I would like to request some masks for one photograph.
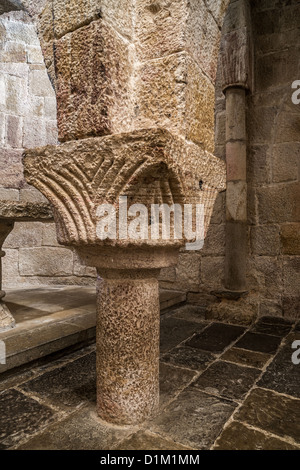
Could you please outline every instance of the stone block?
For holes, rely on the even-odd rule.
[[[168,4],[162,0],[150,3],[146,0],[139,0],[136,4],[136,22],[137,54],[140,61],[159,58],[184,50],[188,52],[198,65],[210,78],[212,83],[215,81],[216,73],[216,65],[219,48],[220,31],[216,23],[208,9],[204,3],[197,0],[188,1],[176,0]]]
[[[248,136],[252,144],[256,144],[267,143],[271,142],[274,131],[274,123],[278,112],[276,107],[264,107],[255,107],[255,109],[251,108],[249,111],[251,118],[248,122]]]
[[[85,265],[81,262],[75,250],[74,252],[74,275],[79,276],[88,277],[92,277],[96,279],[97,275],[96,269]]]
[[[27,247],[41,246],[42,242],[42,223],[37,222],[31,223],[33,222],[16,222],[13,231],[10,233],[5,242],[4,247],[17,249]]]
[[[28,97],[28,93],[27,78],[21,78],[7,74],[6,79],[6,94],[4,95],[6,98],[5,105],[6,103],[6,109],[8,113],[19,116],[25,114],[27,103]]]
[[[129,61],[129,53],[128,46],[113,30],[110,26],[100,20],[71,33],[56,42],[56,70],[57,78],[56,82],[58,111],[58,124],[60,140],[65,140],[85,137],[91,135],[100,135],[111,133],[124,132],[129,129],[131,117],[130,104],[129,79],[131,67]]]
[[[35,29],[34,25],[30,21],[26,23],[19,21],[12,21],[8,23],[7,30],[7,40],[10,40],[22,43],[39,46],[39,41]],[[28,20],[28,15],[27,18]]]
[[[56,104],[56,97],[54,96],[48,96],[44,98],[45,116],[45,117],[50,119],[51,120],[56,120],[57,115]]]
[[[225,222],[226,206],[225,208],[226,204],[225,195],[226,195],[225,191],[218,194],[213,211],[211,220],[211,224],[221,224]]]
[[[46,198],[39,191],[32,187],[28,188],[30,189],[22,188],[20,191],[20,201],[23,202],[42,203],[48,202]]]
[[[300,187],[299,183],[290,183],[292,184],[282,185],[268,186],[257,189],[258,213],[260,224],[274,223],[295,222],[300,221],[300,208],[299,204],[300,196]]]
[[[266,256],[252,256],[248,261],[249,265],[248,272],[248,283],[249,289],[263,294],[265,298],[279,300],[283,290],[282,273],[281,267],[276,257]]]
[[[47,144],[46,132],[45,121],[39,118],[29,117],[29,116],[24,118],[23,146],[23,148],[33,148],[42,146]]]
[[[19,191],[15,189],[5,189],[0,187],[0,200],[5,201],[15,201],[15,202],[19,201]]]
[[[201,261],[201,278],[202,282],[205,286],[206,289],[213,290],[224,288],[225,261],[223,257],[211,256],[213,257],[203,257]]]
[[[249,148],[247,160],[247,173],[248,179],[253,185],[258,186],[263,183],[265,184],[271,182],[271,169],[272,159],[270,158],[269,145],[253,145]]]
[[[38,248],[21,248],[19,251],[19,260],[20,274],[23,276],[67,276],[73,274],[73,254],[71,250],[64,248],[51,248]]]
[[[285,84],[291,81],[290,77],[296,77],[298,72],[298,54],[291,53],[290,49],[289,49],[267,54],[257,58],[256,63],[256,88],[258,92],[273,87],[277,87]]]
[[[296,256],[291,258],[285,257],[283,264],[283,286],[285,295],[292,296],[299,295],[300,277],[300,256]]]
[[[29,87],[30,93],[36,96],[51,96],[51,93],[54,97],[54,92],[51,85],[49,78],[45,69],[43,70],[30,70],[29,77]]]
[[[201,258],[198,254],[194,253],[180,253],[178,263],[176,269],[176,285],[184,287],[191,286],[189,287],[195,286],[197,287],[200,283],[200,276]]]
[[[58,143],[58,136],[57,121],[49,121],[51,120],[45,122],[47,123],[45,124],[46,128],[46,136],[45,136],[47,144],[50,145],[57,145]]]
[[[2,258],[2,272],[3,288],[6,289],[6,288],[18,285],[19,279],[19,251],[16,249],[6,249],[5,252],[6,253],[4,258]]]
[[[247,220],[247,183],[242,181],[234,182],[231,181],[227,183],[226,198],[226,208],[227,220],[238,221],[242,222]]]
[[[206,0],[206,4],[209,10],[219,26],[221,29],[223,24],[225,15],[228,7],[228,5],[230,2],[230,0],[220,0],[216,2],[215,0]]]
[[[132,0],[119,0],[112,2],[108,0],[54,0],[51,5],[47,6],[40,17],[39,24],[40,33],[47,42],[55,38],[60,38],[70,32],[72,32],[100,18],[104,18],[110,21],[115,28],[122,34],[131,38],[132,32]]]
[[[293,181],[297,180],[298,172],[298,166],[300,159],[300,144],[295,142],[280,144],[273,147],[272,164],[272,173],[274,182],[280,182]]]
[[[30,64],[42,64],[44,59],[43,58],[42,52],[40,47],[38,46],[34,46],[28,45],[26,49],[27,53],[27,62]]]
[[[37,96],[30,94],[28,98],[27,106],[26,115],[30,117],[34,117],[43,118],[45,113],[44,104],[44,98],[41,96]]]
[[[0,113],[0,145],[2,149],[4,147],[5,137],[5,129],[6,131],[5,123],[6,125],[5,115],[4,113]]]
[[[226,152],[227,174],[227,181],[240,181],[238,180],[246,181],[246,143],[239,141],[234,142],[228,142],[226,145]]]
[[[278,118],[276,122],[275,142],[280,143],[298,142],[299,138],[300,126],[300,112],[295,112],[293,113],[289,111],[285,111],[280,113]]]
[[[251,227],[250,237],[251,247],[251,251],[254,255],[263,256],[278,256],[280,253],[280,227],[275,225],[265,225],[261,226],[257,226]]]
[[[285,224],[281,226],[281,231],[280,235],[281,239],[281,246],[282,254],[287,255],[300,255],[300,224],[295,224]]]
[[[25,63],[27,58],[26,53],[25,44],[23,43],[9,41],[5,43],[5,48],[4,50],[0,52],[0,56],[1,62],[16,63]]]
[[[22,118],[15,116],[7,115],[6,118],[6,135],[5,142],[7,147],[16,148],[22,149],[23,127]]]
[[[214,87],[206,77],[202,74],[201,70],[191,58],[184,51],[164,58],[151,61],[141,65],[137,72],[137,95],[136,122],[139,127],[148,127],[157,125],[164,127],[173,132],[184,136],[211,152],[214,150],[214,110],[212,104],[214,100]]]
[[[52,246],[50,247],[60,246],[57,240],[57,236],[55,224],[53,223],[49,223],[51,224],[43,224],[43,238],[42,242],[43,246]]]
[[[211,255],[216,256],[225,255],[225,225],[223,224],[217,225],[211,224],[209,228],[202,252],[202,256],[206,256]]]
[[[22,151],[14,149],[3,149],[0,153],[0,159],[1,177],[0,182],[1,186],[5,188],[18,189],[22,186],[24,180],[23,175],[22,155]]]

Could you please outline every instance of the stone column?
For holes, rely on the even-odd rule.
[[[39,18],[38,25],[46,64],[57,94],[59,139],[63,144],[25,152],[25,175],[28,182],[38,188],[53,204],[59,242],[75,248],[87,265],[96,267],[101,278],[98,282],[98,328],[97,339],[98,361],[98,412],[102,418],[116,424],[138,423],[150,416],[156,409],[158,402],[159,302],[157,276],[160,268],[176,265],[179,250],[186,242],[186,238],[154,239],[147,237],[132,237],[122,229],[115,240],[99,239],[97,229],[99,204],[111,204],[118,218],[121,213],[119,199],[125,195],[130,205],[142,204],[149,214],[151,204],[179,205],[183,210],[185,204],[204,204],[206,234],[217,193],[225,189],[225,169],[223,163],[211,154],[214,147],[214,87],[220,32],[216,19],[229,0],[218,0],[213,14],[204,2],[195,1],[157,2],[138,0],[91,2],[58,0],[48,3]],[[152,216],[146,217],[148,233],[152,226]],[[207,39],[210,47],[206,50],[202,42]]]
[[[2,287],[2,259],[5,255],[5,253],[2,249],[5,240],[14,227],[14,221],[6,221],[0,219],[0,331],[15,327],[15,321],[8,308],[3,301],[6,294]]]
[[[247,206],[246,153],[246,110],[245,105],[246,93],[244,88],[232,87],[226,90],[226,153],[227,175],[226,208],[226,245],[225,268],[225,288],[236,293],[246,291],[246,286],[247,241]]]
[[[152,416],[158,410],[159,400],[159,342],[160,320],[158,277],[159,270],[129,270],[121,271],[100,269],[97,285],[98,292],[97,301],[97,407],[99,417],[108,422],[127,425],[139,423]]]

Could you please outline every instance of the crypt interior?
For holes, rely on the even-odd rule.
[[[5,360],[0,365],[0,450],[300,450],[300,364],[293,363],[294,343],[300,340],[300,189],[300,0],[0,0],[0,344],[5,345]],[[112,242],[97,239],[97,205],[110,202],[121,217],[120,196],[126,196],[132,204],[204,204],[204,244],[202,250],[188,250],[182,241],[160,239],[143,241],[126,237]]]

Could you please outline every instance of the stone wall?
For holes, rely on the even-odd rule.
[[[292,2],[271,0],[267,2],[251,1],[254,57],[254,87],[247,100],[248,142],[247,172],[248,194],[248,268],[247,279],[249,294],[247,298],[237,302],[225,301],[223,305],[223,315],[230,318],[233,314],[247,310],[256,315],[281,315],[295,317],[300,317],[299,292],[300,278],[300,212],[299,207],[300,193],[299,180],[300,148],[300,106],[292,103],[292,83],[300,78],[300,35],[299,28],[300,6],[299,2]],[[180,288],[189,290],[189,300],[205,306],[217,300],[210,292],[224,288],[225,258],[225,193],[219,195],[210,229],[202,253],[196,254],[182,253],[179,266],[170,272],[163,273],[162,284],[167,287]],[[217,80],[216,95],[216,139],[215,154],[225,160],[225,141],[226,101],[221,89],[220,75]],[[234,12],[229,13],[225,22],[234,21]]]
[[[31,202],[44,201],[44,198],[38,191],[26,184],[23,177],[22,155],[23,149],[57,143],[56,104],[56,97],[47,74],[38,37],[33,23],[25,12],[17,11],[4,14],[0,17],[0,200]],[[6,253],[3,263],[4,287],[28,285],[69,284],[84,283],[85,279],[80,278],[87,274],[94,275],[94,272],[88,271],[80,265],[76,257],[71,250],[58,246],[54,224],[49,223],[30,222],[26,223],[16,223],[13,231],[8,237],[4,246]],[[95,281],[91,278],[87,283]]]

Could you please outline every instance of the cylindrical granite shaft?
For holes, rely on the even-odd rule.
[[[159,342],[160,320],[158,277],[159,270],[100,270],[98,274],[97,305],[97,409],[99,417],[107,422],[119,425],[125,425],[141,423],[153,415],[158,410],[159,400]]]

